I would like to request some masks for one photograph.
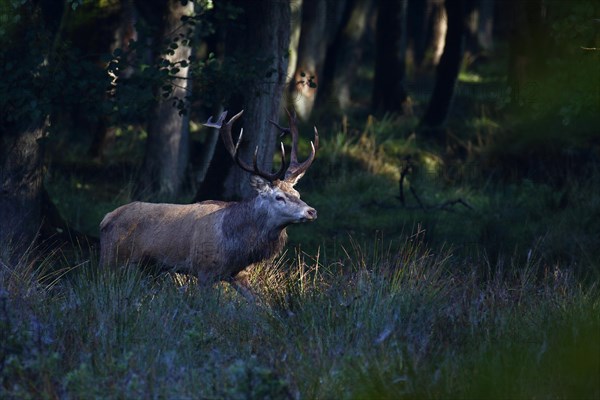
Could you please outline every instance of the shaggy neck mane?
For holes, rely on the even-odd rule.
[[[284,226],[269,226],[270,221],[268,210],[259,208],[256,197],[248,200],[232,204],[225,211],[222,228],[225,240],[225,244],[228,248],[230,256],[229,265],[237,270],[236,273],[251,264],[264,259],[270,259],[280,253],[287,241],[287,234]]]

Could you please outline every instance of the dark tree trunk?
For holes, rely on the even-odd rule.
[[[50,119],[48,115],[50,108],[44,106],[52,100],[47,97],[44,89],[48,84],[46,76],[52,77],[47,71],[54,66],[55,51],[63,29],[67,7],[50,7],[46,9],[36,2],[25,2],[19,9],[21,18],[9,35],[25,37],[30,33],[40,42],[24,49],[17,47],[20,42],[5,36],[0,54],[0,63],[8,62],[6,57],[12,57],[16,54],[22,55],[20,69],[28,72],[19,75],[14,90],[28,94],[34,98],[32,106],[27,105],[29,112],[24,115],[18,115],[17,119],[8,118],[10,110],[0,110],[0,261],[13,265],[36,241],[43,223],[42,204],[44,169],[44,143]],[[45,59],[44,70],[40,72],[39,60]],[[45,53],[39,54],[40,48],[44,49]],[[8,76],[2,78],[15,79]]]
[[[201,147],[196,149],[192,162],[195,166],[195,176],[197,188],[192,202],[222,198],[224,191],[224,184],[230,164],[230,157],[223,146],[219,146],[220,140],[218,130],[212,128],[205,133],[206,136]],[[222,65],[225,59],[225,45],[226,31],[227,25],[221,22],[215,24],[215,32],[206,38],[201,50],[198,55],[199,58],[206,59],[211,52]],[[196,118],[206,120],[210,116],[219,116],[223,111],[222,97],[221,100],[201,108],[200,113],[204,114]],[[225,5],[225,3],[216,3],[215,8]],[[215,9],[216,14],[223,11]]]
[[[372,8],[373,0],[348,0],[341,19],[335,38],[328,48],[323,73],[323,77],[320,81],[319,90],[316,102],[319,109],[347,110],[351,101],[351,88],[355,81],[356,73],[362,59],[364,49],[363,42],[367,27],[368,18]]]
[[[224,198],[225,188],[225,180],[230,169],[236,168],[232,166],[231,158],[224,146],[217,140],[213,155],[203,180],[193,200],[195,202]]]
[[[410,113],[407,104],[408,96],[403,84],[405,72],[405,45],[404,41],[405,33],[406,9],[403,0],[379,0],[378,5],[376,33],[376,47],[375,70],[372,99],[372,108],[374,112],[394,112],[402,114]]]
[[[257,0],[252,2],[240,1],[233,2],[244,11],[227,34],[225,51],[228,57],[235,57],[251,65],[255,62],[258,65],[264,65],[264,70],[259,72],[256,77],[246,82],[243,88],[239,88],[241,93],[242,101],[231,99],[229,106],[230,117],[239,110],[234,103],[241,104],[245,112],[243,117],[232,130],[237,134],[242,126],[244,130],[244,139],[240,147],[240,157],[248,162],[252,160],[255,148],[258,147],[258,166],[265,170],[272,169],[275,142],[278,132],[268,121],[278,119],[282,95],[286,85],[287,65],[287,56],[290,33],[290,6],[288,2],[276,0]],[[249,174],[238,167],[229,168],[224,184],[226,198],[246,198],[254,194],[249,184]]]
[[[0,131],[0,259],[13,261],[21,255],[27,247],[34,242],[41,227],[42,220],[41,205],[43,182],[43,151],[41,143],[46,133],[47,123],[41,121],[32,123],[24,130],[15,134]]]
[[[177,75],[183,78],[173,80],[173,90],[169,99],[160,99],[151,117],[148,127],[148,139],[138,187],[136,189],[136,198],[166,201],[172,201],[179,195],[188,161],[189,155],[189,113],[180,114],[180,110],[174,106],[173,99],[186,99],[191,89],[188,67],[181,67]],[[193,2],[188,2],[186,6],[182,6],[180,0],[169,0],[166,19],[162,37],[157,44],[161,46],[167,41],[171,41],[182,30],[178,29],[182,24],[180,17],[193,14]],[[174,50],[174,54],[167,54],[163,57],[171,62],[187,60],[191,54],[191,47],[178,42],[178,47]]]
[[[117,49],[129,51],[129,45],[130,41],[138,41],[138,33],[136,27],[137,19],[137,12],[133,0],[123,0],[119,11],[118,24],[114,32],[113,41],[110,50],[111,55]],[[106,149],[115,141],[115,130],[110,127],[110,122],[108,116],[104,115],[98,117],[97,123],[93,128],[93,138],[87,154],[92,158],[98,160],[102,160]],[[119,79],[124,80],[130,78],[135,70],[130,64],[125,70],[119,73]],[[134,61],[129,58],[128,63]]]
[[[446,11],[448,18],[448,28],[443,53],[436,71],[436,79],[434,88],[426,111],[421,121],[422,127],[438,127],[444,122],[448,114],[462,60],[465,25],[465,0],[446,0]]]

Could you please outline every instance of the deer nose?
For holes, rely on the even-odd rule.
[[[309,220],[313,220],[317,218],[317,211],[313,208],[309,208],[305,211],[306,219]]]

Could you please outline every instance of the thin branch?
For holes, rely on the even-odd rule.
[[[411,185],[410,184],[409,188],[415,199],[419,205],[421,209],[423,209],[425,212],[428,208],[432,208],[424,205],[424,204],[419,197],[416,192],[413,186]]]
[[[446,201],[442,203],[433,205],[428,205],[423,202],[415,189],[412,185],[409,185],[409,190],[418,204],[418,207],[410,206],[407,205],[404,193],[404,182],[407,176],[412,170],[413,165],[409,157],[405,157],[406,163],[401,169],[399,183],[399,194],[398,198],[403,208],[408,209],[417,209],[425,211],[432,210],[437,210],[452,211],[451,207],[457,204],[460,204],[472,211],[476,211],[468,202],[461,198]]]
[[[399,184],[399,197],[398,197],[403,207],[404,206],[405,206],[404,186],[404,181],[406,176],[409,172],[412,166],[412,164],[410,161],[410,156],[407,156],[405,159],[406,162],[402,168],[400,175]]]

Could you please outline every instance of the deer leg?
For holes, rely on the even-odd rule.
[[[257,300],[255,294],[251,288],[249,283],[248,272],[246,271],[242,271],[235,275],[231,277],[228,281],[231,286],[241,295],[249,302],[256,302]]]

